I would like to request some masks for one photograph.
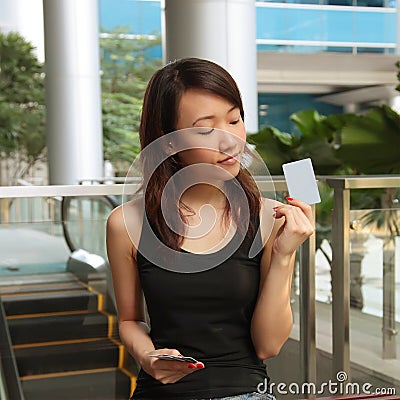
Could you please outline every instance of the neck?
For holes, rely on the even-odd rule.
[[[221,188],[208,184],[201,183],[192,186],[185,190],[181,197],[181,201],[188,206],[194,209],[194,210],[198,210],[202,205],[209,204],[216,208],[225,208],[226,198]]]

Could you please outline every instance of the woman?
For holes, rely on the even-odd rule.
[[[273,399],[272,394],[258,391],[269,380],[262,360],[276,356],[289,336],[292,326],[290,290],[296,248],[314,232],[314,224],[310,206],[290,197],[287,204],[262,198],[252,178],[241,164],[246,135],[242,102],[236,83],[226,70],[212,62],[192,57],[173,62],[156,72],[150,81],[145,94],[140,129],[143,169],[143,197],[126,203],[111,212],[107,224],[107,247],[117,304],[120,337],[127,349],[141,366],[133,399]],[[193,357],[199,362],[186,362],[157,358],[162,354]],[[257,242],[259,251],[251,255],[250,247]],[[146,322],[145,301],[150,319],[151,330]],[[162,195],[168,186],[168,195]]]

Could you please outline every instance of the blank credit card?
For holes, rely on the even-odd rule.
[[[319,203],[321,201],[312,163],[310,158],[306,158],[301,160],[289,163],[283,164],[282,167],[285,177],[289,193],[291,197],[301,200],[309,204]]]

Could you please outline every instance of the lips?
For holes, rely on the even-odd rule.
[[[232,163],[238,161],[238,159],[239,153],[236,153],[236,154],[229,156],[222,160],[218,161],[218,163]]]

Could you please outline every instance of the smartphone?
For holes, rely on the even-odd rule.
[[[156,357],[163,360],[173,360],[177,361],[194,363],[195,365],[199,361],[194,358],[189,356],[179,356],[167,354],[150,354],[149,357]]]

